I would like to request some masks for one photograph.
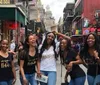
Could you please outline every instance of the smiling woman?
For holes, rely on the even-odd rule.
[[[8,53],[8,40],[4,39],[5,40],[1,40],[0,45],[0,49],[1,47],[0,52],[0,85],[12,85],[12,82],[14,84],[16,80],[16,74],[13,60],[13,55],[10,53]]]
[[[36,42],[36,35],[35,34],[31,34],[29,35],[28,35],[25,41],[24,47],[22,51],[21,52],[20,57],[19,55],[20,65],[20,80],[22,85],[29,85],[27,84],[33,85],[37,85],[37,81],[35,79],[35,74],[36,70],[35,67],[37,61],[37,57],[38,53],[37,55]]]
[[[57,78],[56,69],[56,64],[57,54],[56,49],[55,38],[55,34],[51,32],[50,32],[46,34],[46,37],[41,48],[39,49],[40,51],[39,50],[40,54],[39,52],[38,66],[39,69],[37,70],[38,74],[38,76],[41,76],[42,74],[46,76],[48,76],[49,79],[48,80],[46,84],[47,85],[56,85],[56,76]],[[45,85],[45,83],[41,82],[40,81],[40,85]]]
[[[98,85],[96,84],[100,82],[100,49],[97,36],[95,35],[97,34],[90,33],[86,38],[84,46],[85,47],[81,50],[80,55],[81,59],[82,59],[84,64],[87,65],[88,65],[87,72],[87,77],[89,85]]]

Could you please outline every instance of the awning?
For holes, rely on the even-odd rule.
[[[18,7],[15,5],[0,5],[0,20],[9,20],[16,21],[24,25],[25,25],[25,20],[26,16],[24,12],[22,11],[20,7]]]

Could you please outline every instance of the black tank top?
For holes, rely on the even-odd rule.
[[[4,57],[0,55],[0,81],[6,81],[10,80],[14,78],[13,74],[12,69],[11,63],[13,59],[13,55],[9,54],[7,58],[4,58]]]

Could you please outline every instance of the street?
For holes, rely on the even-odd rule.
[[[26,62],[27,66],[24,63],[25,67],[25,70],[24,68],[25,73],[31,73],[33,70],[35,73],[35,68],[34,64],[36,61],[39,52],[39,57],[42,58],[41,61],[43,60],[43,66],[41,62],[41,70],[48,71],[56,71],[56,64],[57,62],[57,78],[56,85],[61,85],[61,83],[64,83],[64,79],[66,71],[65,67],[63,65],[61,70],[61,66],[60,59],[58,59],[56,63],[55,64],[54,56],[56,57],[57,53],[60,54],[64,54],[60,56],[64,57],[68,56],[69,60],[65,59],[68,64],[67,70],[72,73],[71,78],[82,76],[84,76],[83,72],[87,73],[87,69],[82,65],[79,66],[84,70],[84,72],[80,70],[78,66],[75,66],[75,68],[74,72],[71,72],[72,68],[73,65],[77,63],[78,62],[72,62],[69,64],[70,59],[71,60],[75,60],[76,56],[76,52],[75,55],[71,52],[69,53],[70,49],[71,48],[75,50],[83,60],[85,60],[87,64],[90,64],[88,70],[88,74],[91,75],[90,77],[90,83],[95,83],[97,84],[100,78],[97,78],[100,73],[100,68],[99,64],[100,58],[99,53],[100,55],[99,49],[100,51],[100,0],[0,0],[0,57],[0,85],[1,85],[2,81],[9,80],[10,78],[11,68],[13,68],[12,61],[12,52],[14,55],[14,65],[16,69],[17,81],[16,79],[15,85],[21,85],[20,81],[19,72],[18,60],[23,60]],[[88,85],[87,78],[87,77],[84,85]],[[70,76],[68,76],[68,83],[70,80]],[[23,66],[23,61],[19,64]],[[71,54],[72,54],[72,56],[68,55],[67,53]],[[78,78],[78,85],[80,80]],[[33,67],[34,66],[31,71],[31,66]],[[79,75],[73,75],[77,73]],[[59,48],[59,53],[57,52]],[[93,66],[91,65],[92,63],[93,61]],[[93,77],[93,81],[91,77],[91,76]],[[38,52],[38,48],[39,46],[39,51]],[[54,79],[50,79],[48,80],[52,80]],[[76,79],[75,81],[75,82],[77,83]],[[4,82],[3,85],[5,85]],[[26,51],[21,51],[24,50]],[[34,58],[32,57],[35,56]],[[44,77],[43,80],[45,79]]]
[[[66,71],[64,67],[62,67],[62,79],[61,76],[61,65],[59,59],[57,62],[57,81],[56,85],[61,85],[61,82],[64,82],[65,71]],[[15,85],[21,85],[19,79],[19,71],[17,70],[16,72],[17,76],[17,80]],[[82,69],[86,72],[86,68],[82,65],[79,66],[83,68]],[[86,79],[85,85],[89,85],[88,84]],[[68,81],[70,81],[70,77],[68,77]]]

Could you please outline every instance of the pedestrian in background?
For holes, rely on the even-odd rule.
[[[23,49],[24,44],[21,40],[18,44],[18,55],[20,55],[20,54]]]
[[[15,83],[16,79],[16,73],[13,60],[13,55],[12,54],[8,52],[8,40],[4,39],[5,40],[1,40],[0,47],[1,48],[0,51],[0,85],[13,85]]]
[[[16,45],[14,40],[11,40],[11,42],[9,48],[9,53],[12,53],[13,55],[14,61],[16,57],[16,51],[15,53]]]
[[[38,66],[37,72],[38,76],[39,76],[43,75],[48,76],[48,80],[47,83],[40,82],[40,85],[56,85],[56,81],[57,75],[56,70],[57,72],[56,66],[57,54],[56,50],[55,37],[54,33],[50,32],[49,31],[46,35],[45,39],[42,45],[41,45],[39,53]]]
[[[35,79],[35,75],[36,69],[35,68],[37,60],[37,54],[38,56],[37,52],[38,54],[36,47],[36,35],[35,34],[31,34],[26,38],[23,50],[21,53],[20,58],[20,80],[22,85],[30,85],[28,84],[33,85],[37,85],[37,81]]]
[[[10,47],[10,51],[13,51],[14,53],[16,45],[14,41],[15,40],[11,40]]]
[[[86,76],[84,71],[80,68],[78,64],[82,63],[81,62],[81,60],[79,56],[71,47],[71,41],[67,38],[63,38],[60,43],[60,49],[59,53],[61,58],[61,61],[65,67],[67,71],[67,76],[69,74],[71,78],[70,83],[69,81],[69,85],[84,85]]]
[[[82,59],[84,64],[87,65],[87,74],[88,84],[91,85],[99,85],[96,83],[99,83],[100,85],[100,50],[99,46],[100,42],[99,44],[98,39],[96,35],[97,34],[90,33],[86,38],[83,49],[82,49],[80,53],[81,59]]]

